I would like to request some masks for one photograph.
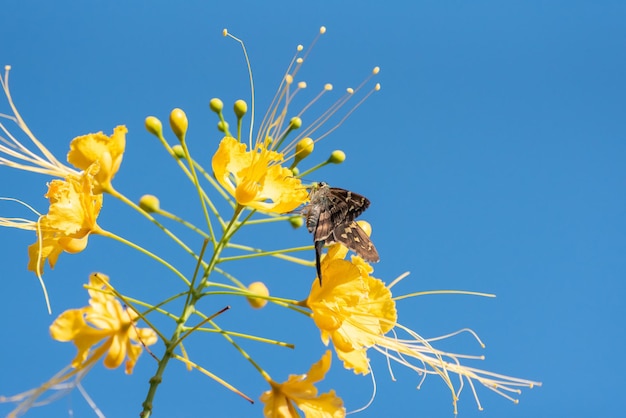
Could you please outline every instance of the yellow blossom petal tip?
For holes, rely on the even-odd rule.
[[[127,128],[121,125],[114,128],[112,136],[108,136],[101,132],[93,133],[77,137],[72,140],[70,144],[70,150],[67,156],[67,161],[79,169],[86,171],[95,164],[99,166],[98,170],[93,171],[96,182],[95,192],[100,193],[111,186],[111,182],[120,167],[125,149]]]
[[[154,195],[146,194],[141,197],[139,201],[140,208],[149,213],[158,212],[160,209],[160,202],[158,198]]]
[[[187,117],[185,113],[182,109],[174,108],[170,114],[169,120],[171,129],[180,141],[184,141],[185,135],[187,131],[188,127],[188,121]]]
[[[257,295],[262,296],[262,297],[256,297],[248,296],[247,299],[252,308],[258,309],[262,308],[267,305],[267,299],[261,298],[264,297],[269,297],[269,291],[266,285],[262,282],[257,281],[252,283],[248,287],[248,291]]]

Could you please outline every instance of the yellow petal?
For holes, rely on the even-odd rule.
[[[105,367],[112,369],[116,368],[120,366],[124,360],[126,356],[126,351],[127,345],[125,336],[119,334],[115,334],[111,340],[111,344],[106,357],[105,356],[104,363]]]
[[[114,130],[113,134],[109,137],[100,132],[77,137],[72,140],[67,158],[68,161],[76,167],[82,170],[86,170],[89,166],[95,162],[99,162],[100,168],[95,178],[100,185],[110,183],[110,182],[119,169],[125,148],[125,137],[127,130],[125,126],[117,126]]]
[[[72,309],[64,312],[58,316],[50,327],[50,333],[53,339],[64,342],[73,340],[77,334],[81,332],[87,325],[84,319],[84,309]]]

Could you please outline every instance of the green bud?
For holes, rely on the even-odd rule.
[[[219,121],[217,125],[218,130],[224,133],[225,133],[228,131],[229,125],[227,122],[223,121]]]
[[[157,118],[153,116],[150,116],[145,119],[145,126],[148,132],[158,137],[162,137],[162,125],[161,121]]]
[[[294,216],[289,218],[289,222],[294,229],[295,229],[299,228],[303,226],[304,221],[302,216]]]
[[[234,113],[236,114],[237,118],[241,119],[247,112],[247,103],[243,100],[237,100],[234,105]]]
[[[290,121],[290,125],[291,129],[297,129],[301,127],[302,123],[302,122],[301,118],[297,117],[293,117]]]
[[[346,157],[345,153],[340,150],[336,150],[331,153],[331,154],[328,160],[329,163],[338,164],[339,164],[345,161]]]
[[[218,98],[214,98],[210,100],[209,106],[212,111],[216,113],[220,113],[223,109],[223,102]]]
[[[151,213],[156,212],[160,210],[160,204],[159,200],[156,196],[152,195],[145,195],[140,198],[139,203],[140,208],[146,212]]]
[[[314,142],[311,137],[307,137],[302,139],[297,143],[296,148],[296,152],[295,157],[297,160],[301,160],[307,157],[313,152],[314,148]]]
[[[177,144],[172,147],[172,149],[174,156],[178,159],[182,159],[186,158],[186,155],[184,149],[180,144]]]

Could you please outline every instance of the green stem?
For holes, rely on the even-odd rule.
[[[185,141],[181,139],[181,144],[185,153],[185,157],[189,163],[189,167],[192,177],[192,181],[197,190],[198,196],[201,203],[202,209],[209,232],[212,238],[215,236],[212,225],[207,208],[207,204],[205,198],[206,194],[200,185],[197,174],[194,167],[194,164]]]
[[[169,362],[174,356],[174,351],[180,341],[186,327],[185,325],[192,314],[197,313],[195,305],[202,296],[201,290],[205,287],[206,283],[218,260],[221,252],[232,235],[238,228],[237,220],[244,208],[241,206],[237,206],[229,223],[225,229],[222,238],[215,247],[214,251],[202,278],[196,287],[189,290],[191,296],[183,308],[183,312],[178,321],[175,329],[170,339],[164,341],[165,345],[165,351],[159,362],[155,374],[149,381],[150,385],[145,400],[142,404],[143,409],[140,415],[143,418],[149,418],[152,413],[152,403],[158,388],[163,379],[163,375]],[[218,329],[217,325],[212,321],[210,321],[211,325]]]
[[[176,154],[167,142],[161,133],[157,136],[159,140],[164,147],[168,152],[172,158],[174,158],[181,169],[190,180],[193,181],[193,178],[189,170],[181,160]],[[202,189],[202,196],[205,200],[216,217],[220,223],[223,228],[224,222],[212,202],[208,195]],[[199,165],[194,162],[196,165],[196,169]],[[216,237],[212,236],[211,238],[213,239]],[[204,170],[201,171],[204,173]],[[213,182],[210,183],[213,184]]]
[[[104,191],[107,192],[136,210],[163,231],[163,232],[188,253],[195,258],[197,258],[196,254],[179,238],[159,222],[149,213],[140,208],[139,206],[122,194],[118,192],[112,186]]]
[[[298,178],[302,178],[315,171],[323,167],[328,164],[329,164],[329,161],[327,160],[303,172],[299,173],[296,177]]]
[[[179,271],[176,268],[166,261],[153,253],[138,245],[108,231],[100,229],[97,234],[116,240],[144,254],[158,262],[162,264],[176,275],[188,285],[190,284],[189,280]]]
[[[190,229],[198,234],[204,238],[211,240],[211,236],[199,228],[187,221],[169,212],[162,209],[159,209],[156,213],[167,218],[177,222]]]
[[[225,334],[234,337],[238,337],[244,339],[278,346],[292,349],[296,348],[294,344],[278,341],[256,336],[230,331],[219,330],[204,328],[201,327],[196,330],[209,333],[216,333]]]
[[[313,262],[311,261],[303,260],[299,258],[286,255],[283,253],[290,252],[295,252],[313,250],[312,246],[295,247],[293,248],[269,251],[265,251],[251,247],[242,245],[229,243],[227,247],[253,252],[253,254],[247,254],[236,256],[224,257],[220,258],[219,262],[233,261],[237,260],[253,258],[267,256],[271,256],[296,263],[301,265],[312,266]]]
[[[274,216],[271,214],[267,214],[268,216],[267,218],[257,219],[248,221],[246,225],[251,225],[268,223],[280,221],[290,220],[293,216],[294,215],[282,215]]]

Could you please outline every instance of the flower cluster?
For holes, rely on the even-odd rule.
[[[75,388],[101,358],[105,367],[113,370],[124,364],[126,373],[130,375],[143,349],[155,345],[149,352],[157,364],[139,415],[148,418],[168,364],[173,360],[202,373],[247,400],[253,399],[204,367],[185,346],[187,339],[201,331],[226,340],[256,369],[266,384],[260,397],[265,417],[298,417],[301,410],[307,417],[343,418],[347,414],[340,388],[323,393],[316,386],[331,368],[332,351],[327,349],[306,374],[290,376],[287,381],[279,384],[246,348],[241,339],[291,347],[295,345],[222,327],[219,316],[230,308],[213,311],[219,297],[232,296],[246,298],[252,307],[260,310],[269,304],[311,319],[321,334],[322,344],[332,346],[343,367],[361,376],[372,372],[369,355],[375,351],[423,376],[439,375],[451,389],[454,411],[464,381],[469,383],[476,399],[475,381],[505,396],[540,383],[495,374],[463,365],[460,360],[467,357],[443,352],[408,327],[400,324],[396,300],[416,295],[392,296],[391,288],[400,278],[389,284],[373,276],[373,267],[357,254],[348,259],[350,230],[360,232],[354,242],[367,242],[372,229],[368,223],[354,220],[370,204],[365,198],[358,210],[324,197],[325,210],[297,210],[308,202],[316,188],[303,183],[302,178],[329,164],[341,164],[347,155],[339,149],[304,170],[300,168],[314,156],[315,144],[336,129],[371,94],[381,89],[379,83],[363,94],[362,90],[379,71],[377,66],[357,89],[350,88],[329,108],[314,116],[309,115],[321,96],[331,93],[333,86],[325,83],[319,94],[301,108],[293,110],[294,96],[303,94],[308,84],[297,77],[317,38],[308,50],[300,46],[284,75],[274,100],[255,131],[254,89],[251,85],[251,112],[244,100],[234,101],[235,128],[232,132],[221,99],[211,99],[209,107],[218,117],[219,137],[209,162],[197,157],[187,137],[188,121],[184,111],[175,108],[169,116],[170,129],[178,142],[171,145],[158,117],[149,116],[144,123],[148,132],[155,136],[197,192],[198,206],[204,218],[200,226],[162,208],[158,196],[144,195],[137,204],[111,185],[124,156],[127,128],[117,125],[110,137],[101,132],[77,137],[70,142],[67,160],[74,168],[62,164],[30,131],[11,100],[7,70],[1,83],[14,115],[6,118],[16,124],[35,150],[24,145],[0,122],[0,128],[6,136],[0,145],[0,165],[52,176],[45,196],[49,201],[49,211],[33,220],[0,217],[0,225],[34,231],[37,241],[28,248],[28,268],[41,279],[46,261],[52,269],[63,252],[77,253],[86,249],[92,233],[118,242],[157,262],[179,280],[180,291],[154,303],[149,295],[128,296],[123,293],[124,281],[116,278],[114,288],[104,273],[91,274],[87,288],[90,299],[87,307],[66,310],[53,321],[49,331],[54,340],[73,343],[79,351],[69,365],[38,388],[1,400],[19,403],[13,414],[20,415],[63,382]],[[97,221],[103,206],[103,194],[122,201],[189,255],[189,259],[170,263],[154,249],[156,242],[135,243],[100,227]],[[257,281],[246,286],[229,267],[231,263],[260,257],[307,266],[301,277],[313,283],[305,300],[271,294],[266,283]],[[267,249],[245,244],[238,231],[255,225],[288,222],[295,227],[302,226],[304,214],[308,230],[315,231],[316,222],[325,222],[326,234],[312,246]],[[166,225],[166,221],[203,239],[200,251],[182,239],[177,230]],[[250,132],[242,135],[243,119],[250,116]],[[316,261],[296,256],[303,251],[316,255]],[[247,57],[244,43],[225,30],[223,34],[240,43]],[[461,384],[454,386],[450,374],[459,375]],[[316,280],[315,266],[324,280]],[[325,254],[321,255],[324,244],[329,244]],[[137,327],[141,320],[150,327]],[[409,338],[399,339],[401,333],[409,334]],[[275,242],[281,242],[277,232]]]

